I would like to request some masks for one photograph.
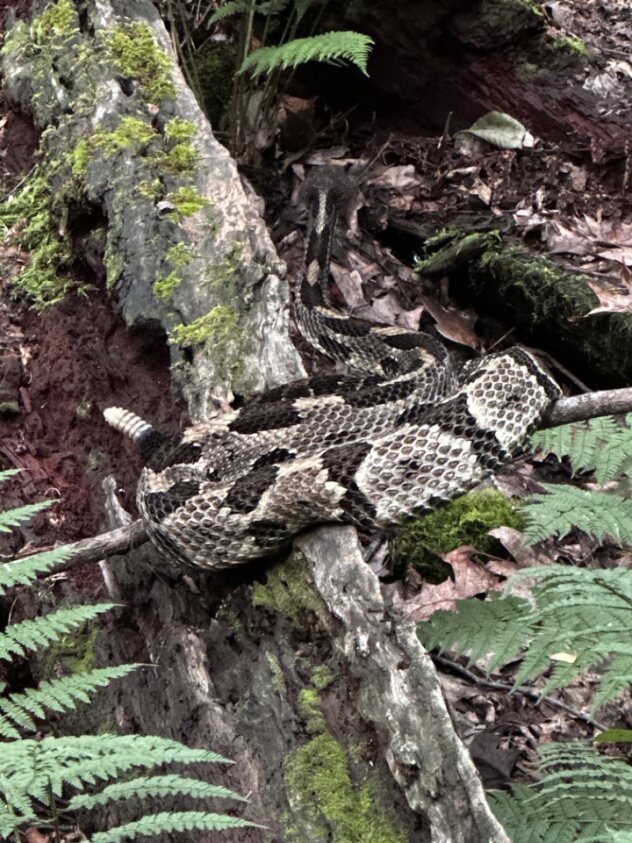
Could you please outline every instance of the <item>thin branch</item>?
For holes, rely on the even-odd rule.
[[[39,576],[44,578],[84,563],[94,562],[113,555],[124,554],[149,540],[142,521],[138,519],[131,524],[96,536],[63,546],[65,550],[73,551],[74,556]],[[39,548],[38,552],[50,550],[54,548]],[[17,558],[28,558],[25,556]]]
[[[606,726],[583,712],[552,696],[544,695],[532,688],[523,685],[517,686],[505,682],[490,680],[479,676],[456,662],[441,656],[433,655],[432,657],[434,662],[458,674],[474,684],[494,690],[498,690],[503,692],[520,694],[534,700],[538,704],[545,703],[570,713],[573,717],[586,723],[599,730],[605,730]]]
[[[562,398],[555,402],[543,418],[539,426],[542,429],[578,421],[582,421],[600,416],[626,412],[632,412],[632,388],[598,391],[567,398]]]

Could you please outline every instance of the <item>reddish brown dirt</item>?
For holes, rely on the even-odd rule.
[[[50,497],[59,497],[60,503],[37,518],[31,528],[23,528],[23,536],[40,544],[72,541],[98,533],[103,519],[103,497],[100,486],[102,476],[113,473],[118,481],[124,506],[134,511],[133,495],[141,463],[135,451],[103,421],[102,408],[116,403],[131,408],[166,428],[178,424],[178,409],[171,398],[168,352],[163,339],[146,332],[128,331],[103,294],[97,291],[84,298],[75,296],[41,316],[18,305],[0,312],[0,332],[11,341],[4,344],[0,366],[3,384],[14,387],[20,413],[0,416],[0,467],[25,469],[3,491],[3,508]]]

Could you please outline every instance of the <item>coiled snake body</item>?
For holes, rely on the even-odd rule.
[[[220,418],[188,428],[181,436],[167,437],[131,412],[113,407],[104,412],[109,423],[136,441],[148,460],[138,483],[137,502],[150,539],[172,560],[207,568],[221,568],[279,551],[298,531],[318,522],[350,523],[366,531],[397,524],[467,490],[515,456],[544,411],[561,394],[558,385],[528,351],[518,347],[471,362],[456,374],[445,346],[425,334],[345,316],[331,307],[328,292],[329,257],[337,213],[347,199],[348,187],[344,178],[326,171],[308,183],[305,193],[310,222],[303,279],[292,303],[292,315],[302,335],[317,349],[352,366],[354,374],[318,376],[271,390]]]

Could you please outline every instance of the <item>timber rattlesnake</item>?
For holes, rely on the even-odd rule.
[[[310,221],[303,279],[292,301],[292,315],[302,335],[317,349],[352,366],[355,374],[318,376],[271,390],[217,419],[187,428],[181,436],[165,436],[131,412],[113,406],[104,412],[109,423],[135,440],[148,461],[138,483],[137,502],[150,539],[172,560],[208,568],[220,568],[276,552],[304,527],[323,522],[346,522],[368,531],[397,523],[466,491],[515,456],[542,414],[560,394],[559,387],[528,352],[518,347],[468,363],[457,376],[445,346],[427,335],[346,316],[331,308],[328,291],[329,254],[338,211],[346,203],[349,189],[343,175],[325,169],[305,185]]]

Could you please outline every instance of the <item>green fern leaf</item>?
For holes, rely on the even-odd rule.
[[[598,691],[593,702],[593,710],[597,710],[607,702],[617,698],[632,687],[632,647],[625,653],[620,653],[613,656],[601,679]]]
[[[0,471],[0,484],[6,480],[20,473],[23,469],[6,469]]]
[[[114,680],[125,676],[142,665],[134,664],[128,664],[105,668],[101,668],[40,683],[37,688],[28,689],[23,692],[10,694],[8,698],[0,698],[0,730],[8,720],[12,720],[24,730],[35,730],[34,718],[44,718],[46,710],[58,712],[74,710],[78,702],[89,702],[97,688],[106,686]]]
[[[207,21],[207,28],[227,17],[248,12],[252,9],[255,13],[268,14],[271,5],[269,2],[256,4],[253,0],[230,0],[217,8]]]
[[[9,533],[13,527],[16,527],[28,521],[36,514],[52,505],[53,501],[43,501],[30,504],[28,504],[21,507],[5,511],[0,513],[0,532]]]
[[[545,494],[534,495],[529,501],[525,509],[527,525],[523,538],[527,544],[533,544],[554,536],[563,538],[575,527],[599,539],[609,535],[621,544],[632,544],[632,501],[628,500],[616,495],[580,489],[572,486],[543,484]]]
[[[149,836],[154,837],[165,833],[203,831],[222,831],[230,828],[249,827],[261,827],[249,821],[225,815],[194,811],[185,812],[166,812],[146,816],[140,819],[92,836],[91,843],[115,843],[140,836]]]
[[[593,747],[577,742],[563,744],[544,744],[539,751],[542,766],[546,775],[538,787],[513,786],[511,795],[493,794],[490,799],[493,809],[514,843],[526,843],[535,839],[547,843],[558,843],[562,840],[576,841],[594,839],[604,843],[609,839],[611,829],[616,827],[619,833],[632,834],[632,771],[627,763],[599,754]],[[533,829],[537,829],[537,837],[531,836]]]
[[[484,655],[491,655],[488,665],[488,672],[509,661],[525,646],[532,634],[528,620],[529,606],[526,600],[513,596],[503,598],[493,595],[487,601],[471,599],[458,602],[456,611],[436,611],[428,621],[418,624],[417,631],[422,642],[428,650],[438,646],[442,651],[449,650],[459,655],[468,654],[470,662],[474,662]]]
[[[0,659],[11,659],[15,655],[23,656],[27,650],[34,650],[45,647],[65,634],[74,630],[101,614],[114,608],[116,604],[104,603],[93,605],[67,607],[55,611],[45,616],[30,620],[26,620],[7,628],[0,636]]]
[[[74,550],[62,547],[57,549],[36,554],[30,556],[0,564],[0,595],[5,594],[8,589],[17,585],[27,585],[33,582],[38,575],[44,573],[73,557]]]
[[[192,749],[172,740],[151,736],[127,735],[84,735],[80,736],[47,737],[39,741],[27,739],[16,741],[11,745],[11,751],[3,761],[2,773],[16,791],[29,794],[32,798],[45,801],[50,790],[56,796],[61,795],[64,786],[68,785],[80,790],[97,782],[117,778],[123,773],[137,768],[148,769],[167,763],[191,764],[196,763],[232,763],[218,754],[200,749]]]
[[[594,471],[598,484],[604,484],[632,471],[632,414],[628,414],[625,425],[620,425],[617,420],[610,416],[592,419],[585,423],[576,423],[538,432],[532,438],[532,444],[537,448],[556,455],[558,459],[568,458],[574,473],[581,471]]]
[[[350,31],[336,31],[304,38],[298,38],[279,46],[259,48],[246,57],[238,73],[250,72],[254,76],[270,73],[275,70],[291,68],[310,61],[335,61],[346,60],[355,65],[366,75],[369,52],[374,42],[369,36]]]
[[[203,799],[208,798],[229,798],[245,801],[242,796],[224,787],[212,784],[196,779],[175,775],[162,775],[164,776],[140,777],[110,785],[97,793],[77,795],[71,799],[68,805],[68,809],[73,811],[130,799],[163,798],[170,796],[183,795],[193,798]]]

